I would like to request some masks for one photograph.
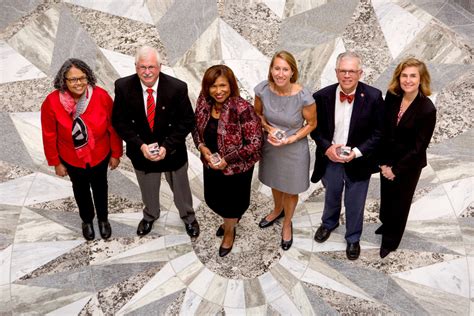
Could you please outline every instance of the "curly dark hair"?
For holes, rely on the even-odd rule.
[[[68,58],[63,64],[57,73],[54,79],[54,88],[58,89],[62,92],[68,90],[66,82],[66,73],[73,67],[78,69],[85,73],[87,80],[89,85],[93,87],[96,85],[97,81],[96,77],[93,72],[91,68],[83,61],[79,59],[73,58]]]

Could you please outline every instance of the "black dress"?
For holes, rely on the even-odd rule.
[[[217,214],[225,218],[240,218],[248,208],[250,203],[251,183],[253,171],[253,167],[247,171],[239,174],[229,175],[225,175],[219,170],[214,170],[207,166],[204,166],[204,196],[206,204]],[[217,137],[217,132],[218,120],[211,116],[204,131],[204,141],[212,153],[218,152]]]

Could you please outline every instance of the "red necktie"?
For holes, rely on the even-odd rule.
[[[352,102],[354,98],[354,94],[346,95],[344,92],[340,91],[340,101],[341,103],[347,100],[347,101],[349,104],[352,103]]]
[[[155,107],[156,107],[154,98],[153,97],[153,89],[150,88],[146,90],[148,94],[147,99],[147,119],[151,130],[153,131],[155,114]]]

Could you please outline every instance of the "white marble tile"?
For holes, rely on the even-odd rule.
[[[57,7],[53,7],[26,25],[11,38],[7,41],[9,45],[45,73],[48,73],[52,59],[60,13]]]
[[[79,0],[63,0],[66,2],[77,5],[92,9],[127,18],[150,24],[154,24],[153,20],[147,7],[146,0],[132,0],[110,1]]]
[[[268,57],[263,54],[254,46],[244,38],[231,27],[225,21],[221,20],[220,23],[220,35],[222,51],[222,58],[225,60],[256,60],[266,62],[268,67],[270,60]]]
[[[205,62],[213,60],[221,60],[222,58],[221,46],[219,38],[219,19],[215,19],[186,52],[175,64],[175,66],[182,66],[188,64],[199,62]]]
[[[223,305],[230,308],[237,309],[245,309],[245,299],[244,284],[243,280],[237,280],[229,279],[227,286],[224,303]]]
[[[305,271],[307,267],[308,263],[307,261],[305,262],[298,260],[285,253],[281,258],[279,262],[279,264],[286,268],[287,270],[297,278],[301,278]],[[297,251],[292,248],[291,247],[290,252],[295,252]]]
[[[71,182],[58,177],[52,176],[47,175],[42,173],[36,173],[34,179],[30,188],[29,189],[28,196],[26,197],[24,205],[32,205],[38,203],[65,198],[73,195]]]
[[[123,77],[131,75],[136,73],[135,66],[135,60],[134,56],[131,56],[110,50],[101,48],[101,50],[104,55],[120,76]]]
[[[0,183],[0,204],[16,205],[21,206],[23,205],[28,194],[28,192],[37,174],[29,174],[29,175],[12,180],[6,182]]]
[[[0,84],[10,82],[20,81],[24,80],[37,79],[46,77],[46,74],[44,73],[35,66],[28,61],[28,60],[18,53],[10,46],[2,40],[0,40]]]
[[[306,282],[325,288],[329,289],[346,294],[351,296],[369,300],[372,300],[364,294],[362,290],[358,291],[356,286],[352,284],[352,288],[336,280],[332,277],[329,277],[321,273],[310,268],[308,268],[305,272],[303,276],[301,277],[301,281]],[[349,283],[348,279],[344,279],[345,282]]]
[[[44,153],[42,142],[42,137],[40,117],[40,112],[18,112],[16,113],[11,113],[10,116],[15,126],[17,131],[21,138],[31,157],[36,164],[42,164],[46,159]]]
[[[177,274],[186,268],[190,265],[194,264],[197,261],[199,261],[198,257],[196,256],[195,252],[190,252],[186,254],[178,257],[170,261],[170,263],[176,274]]]
[[[204,267],[200,260],[196,260],[182,270],[176,272],[178,277],[186,284],[189,285],[196,277],[201,271]]]
[[[169,235],[165,236],[165,243],[166,247],[170,247],[183,244],[190,243],[190,237],[185,234],[181,234],[183,235]]]
[[[10,280],[11,259],[12,251],[12,245],[11,245],[0,251],[0,286],[5,285],[11,283]]]
[[[189,288],[197,294],[203,298],[212,281],[215,275],[215,273],[206,268],[204,268],[189,286]]]
[[[413,203],[411,207],[408,219],[409,221],[414,220],[428,220],[440,218],[447,218],[454,217],[455,214],[449,199],[443,186],[438,186],[433,190],[429,192],[429,193]]]
[[[262,293],[264,293],[267,302],[272,302],[280,297],[284,295],[286,295],[283,289],[280,284],[273,276],[270,272],[268,272],[258,277],[262,289]]]
[[[273,308],[282,315],[304,315],[299,311],[297,307],[292,300],[288,295],[285,294],[270,302],[269,303],[271,306]]]
[[[224,303],[228,281],[228,279],[221,276],[217,274],[215,274],[205,293],[203,297],[207,300],[216,304],[221,305]]]
[[[71,240],[77,240],[82,238],[82,234],[72,231],[53,221],[48,219],[24,207],[23,207],[20,214],[19,221],[15,234],[15,243],[41,242]]]
[[[294,237],[293,240],[293,247],[294,247],[298,249],[310,252],[314,251],[313,250],[313,242],[312,238],[304,238]]]
[[[144,262],[157,261],[156,253],[161,250],[165,249],[165,240],[164,236],[159,238],[150,240],[150,241],[125,251],[115,256],[109,258],[100,262],[100,264],[121,263]]]
[[[255,86],[268,77],[269,61],[265,60],[241,60],[231,59],[225,60],[225,64],[231,68],[244,89],[246,89],[253,99],[254,96],[254,90]]]
[[[296,1],[286,1],[286,5],[284,13],[285,17],[290,17],[299,14],[317,7],[318,6],[320,6],[329,2],[329,0],[300,0]]]
[[[291,296],[293,300],[293,302],[298,309],[302,315],[316,315],[315,311],[314,311],[310,301],[305,290],[300,282],[298,282],[291,290]]]
[[[474,273],[473,269],[474,265],[474,257],[470,256],[467,257],[468,263],[469,273],[470,295],[471,301],[472,303],[472,299],[474,296]],[[471,307],[471,311],[474,311],[472,308],[472,304]]]
[[[474,198],[474,178],[472,177],[443,184],[449,199],[457,217],[473,202]]]
[[[186,291],[184,299],[182,304],[181,305],[180,311],[179,315],[182,316],[195,315],[196,312],[198,308],[202,301],[202,297],[198,295],[190,289],[188,288]]]
[[[67,305],[55,310],[48,313],[45,315],[52,316],[75,315],[79,315],[82,310],[84,307],[92,297],[92,295],[91,295],[83,297],[79,300]]]
[[[469,298],[470,285],[469,270],[467,258],[460,258],[453,260],[439,263],[428,266],[415,269],[394,274],[392,276],[407,280],[443,291],[465,297]]]
[[[321,88],[325,87],[332,84],[337,83],[337,79],[335,71],[336,65],[337,56],[341,53],[347,51],[341,37],[336,37],[334,45],[334,50],[327,62],[321,74]]]
[[[109,212],[108,218],[113,221],[129,226],[133,227],[137,226],[140,221],[143,217],[143,216],[142,212],[134,212],[132,213],[122,213],[110,214]],[[163,214],[160,214],[160,220],[163,216]]]
[[[402,52],[406,45],[410,43],[423,28],[427,24],[415,16],[394,3],[383,0],[373,0],[372,3],[386,41],[393,58],[395,58]]]
[[[19,243],[15,245],[11,255],[11,280],[13,281],[34,270],[69,251],[84,242],[83,240],[75,240],[71,241],[46,242],[24,243]]]
[[[285,9],[286,0],[262,0],[262,2],[266,4],[279,18],[283,18],[284,11]]]

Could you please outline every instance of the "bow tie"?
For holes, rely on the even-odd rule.
[[[353,100],[355,96],[354,94],[346,95],[344,92],[340,91],[340,101],[341,103],[347,100],[347,101],[349,104],[352,103]]]

